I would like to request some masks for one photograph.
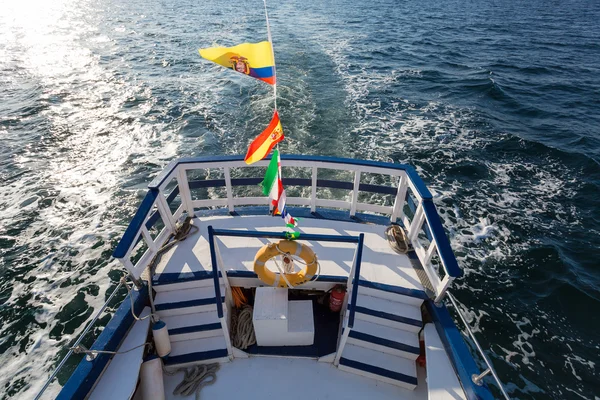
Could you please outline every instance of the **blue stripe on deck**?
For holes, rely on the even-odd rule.
[[[154,286],[159,286],[174,283],[179,283],[191,281],[198,281],[212,278],[212,271],[201,270],[203,271],[198,271],[182,273],[164,273],[155,275],[152,282]],[[219,271],[219,278],[221,275]]]
[[[368,315],[397,322],[415,326],[422,327],[423,325],[422,321],[417,320],[380,311],[371,309],[364,307],[360,306],[356,306],[355,309],[356,312]],[[352,306],[349,302],[348,309],[352,309]]]
[[[422,299],[424,300],[428,298],[427,294],[422,290],[414,289],[410,289],[399,286],[369,281],[361,279],[359,281],[359,286],[366,287],[387,292],[394,293],[411,297]]]
[[[202,352],[198,352],[186,354],[175,356],[170,356],[165,359],[164,360],[165,365],[181,364],[200,361],[213,359],[227,357],[228,355],[227,349],[219,349]]]
[[[185,301],[160,304],[155,305],[156,311],[161,311],[174,309],[183,308],[216,304],[216,297],[211,297],[213,298],[199,299]],[[225,297],[221,297],[223,303],[225,301]]]
[[[217,322],[218,323],[212,323],[203,325],[191,326],[179,328],[169,329],[168,331],[169,335],[174,335],[191,333],[208,331],[213,330],[221,329],[221,324]]]
[[[349,331],[349,337],[359,340],[376,344],[382,346],[392,348],[414,354],[420,354],[420,348],[404,344],[404,343],[397,342],[387,339],[382,338],[354,330]]]
[[[364,371],[373,374],[381,376],[398,381],[409,383],[407,384],[417,385],[418,382],[416,377],[411,376],[400,373],[360,362],[352,360],[342,357],[339,363],[348,367]]]

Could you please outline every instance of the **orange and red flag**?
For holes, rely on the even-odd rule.
[[[267,156],[276,144],[283,140],[284,138],[283,130],[280,122],[278,113],[276,110],[269,125],[250,145],[244,160],[249,165],[261,160]]]

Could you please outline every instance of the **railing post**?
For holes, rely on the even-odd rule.
[[[404,207],[406,195],[408,187],[407,179],[408,180],[408,174],[404,173],[400,176],[396,197],[394,201],[393,210],[390,220],[390,222],[395,223],[398,218],[402,219],[404,215]]]
[[[152,238],[148,230],[144,224],[141,229],[143,238],[146,243],[148,247],[153,253],[157,252],[158,249],[156,244]]]
[[[353,185],[352,202],[351,201],[350,217],[351,217],[355,216],[356,212],[358,197],[358,192],[360,184],[360,179],[361,173],[358,169],[355,173]]]
[[[312,176],[311,197],[311,212],[315,212],[316,210],[316,206],[317,186],[317,171],[318,171],[317,167],[312,167]]]
[[[221,273],[221,276],[226,288],[226,300],[228,300],[229,304],[233,306],[233,298],[231,286],[228,280],[225,267],[223,261],[218,243],[217,244],[216,240],[214,244],[216,253],[218,266]]]
[[[349,333],[351,329],[347,327],[346,327],[343,332],[338,349],[335,356],[333,364],[337,367],[339,364],[340,359],[344,348],[348,338]]]
[[[186,171],[183,167],[178,167],[177,180],[179,188],[179,192],[181,197],[182,203],[187,212],[190,217],[194,218],[194,209],[191,194],[187,177]]]
[[[422,263],[424,267],[424,265],[429,264],[430,261],[433,256],[433,255],[436,250],[437,246],[435,241],[436,240],[432,238],[432,240],[429,245],[426,252],[425,258]]]
[[[221,324],[222,329],[225,339],[229,358],[233,359],[233,350],[227,322],[224,317],[222,298],[220,290],[219,271],[217,257],[218,251],[215,246],[216,245],[214,231],[211,224],[208,228],[208,238],[210,251],[213,275],[213,281],[215,289],[215,294],[217,310],[217,314]],[[226,288],[229,288],[226,275],[224,274],[223,278],[225,282]]]
[[[227,203],[229,212],[232,213],[234,212],[233,196],[232,192],[232,188],[230,172],[230,167],[224,167],[224,173],[226,188]]]
[[[175,231],[175,222],[174,220],[168,204],[164,195],[163,191],[161,190],[158,195],[157,206],[158,211],[167,229],[172,233]]]
[[[417,236],[419,231],[422,227],[424,220],[424,212],[423,207],[421,201],[417,208],[412,222],[408,230],[407,236],[411,244]]]
[[[343,322],[347,313],[347,302],[349,301],[352,306],[348,318],[348,322],[343,332],[334,360],[334,365],[338,366],[342,354],[350,332],[353,328],[354,324],[354,318],[358,292],[358,285],[360,277],[360,273],[364,239],[364,233],[360,233],[357,248],[354,259],[353,266],[351,269],[349,276],[349,283],[352,279],[352,285],[348,284],[348,289],[345,301],[346,307],[342,316],[342,325],[343,327]]]
[[[312,183],[310,197],[310,212],[314,212],[317,211],[317,167],[313,167],[312,174]]]
[[[435,287],[437,294],[433,302],[438,303],[442,300],[445,295],[447,290],[454,278],[453,278],[448,275],[447,275],[442,279],[441,284],[441,288]]]
[[[208,225],[208,239],[210,251],[211,260],[213,276],[213,280],[215,291],[217,311],[218,318],[223,318],[223,311],[221,299],[220,286],[219,278],[218,273],[216,253],[215,249],[214,236],[214,231],[212,225]]]

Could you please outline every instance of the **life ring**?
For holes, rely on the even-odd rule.
[[[310,280],[317,273],[318,264],[316,255],[311,248],[295,241],[283,240],[276,243],[272,243],[264,246],[256,253],[254,261],[254,271],[258,276],[259,279],[268,285],[276,287],[288,287],[287,282],[292,286],[298,286]],[[294,274],[284,273],[286,279],[282,278],[280,273],[275,273],[266,267],[266,263],[270,258],[286,253],[302,258],[306,265],[303,269]]]

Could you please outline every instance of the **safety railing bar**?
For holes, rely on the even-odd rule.
[[[216,230],[213,229],[212,225],[209,225],[207,231],[208,229],[208,238],[210,250],[212,267],[214,284],[215,290],[215,300],[217,308],[218,317],[219,319],[223,318],[222,296],[220,290],[219,273],[217,265],[217,259],[216,255],[214,239]]]
[[[470,327],[458,306],[456,300],[451,293],[447,290],[446,294],[456,311],[463,323],[470,337],[474,342],[479,353],[482,357],[495,380],[497,384],[505,399],[510,400],[510,398],[506,392],[495,370],[487,356],[485,354],[481,346],[474,335],[470,328]]]
[[[360,233],[359,238],[356,256],[356,267],[354,271],[354,277],[352,285],[352,297],[350,302],[351,306],[350,315],[349,313],[348,329],[353,329],[354,325],[356,304],[357,300],[358,290],[358,286],[359,282],[362,257],[364,238],[364,233]]]
[[[236,237],[259,238],[287,239],[289,232],[279,232],[245,231],[221,229],[211,229],[214,236],[231,236]],[[332,242],[359,243],[360,239],[360,236],[340,236],[332,235],[310,234],[306,234],[302,233],[297,240]]]
[[[73,348],[77,347],[105,309],[109,303],[116,294],[123,284],[122,279],[107,300],[94,317],[88,324],[84,330],[79,336],[75,343],[73,344],[68,352],[59,364],[35,398],[34,400],[40,399],[42,395],[51,383],[53,379],[57,376],[59,372],[70,357],[73,353]]]

